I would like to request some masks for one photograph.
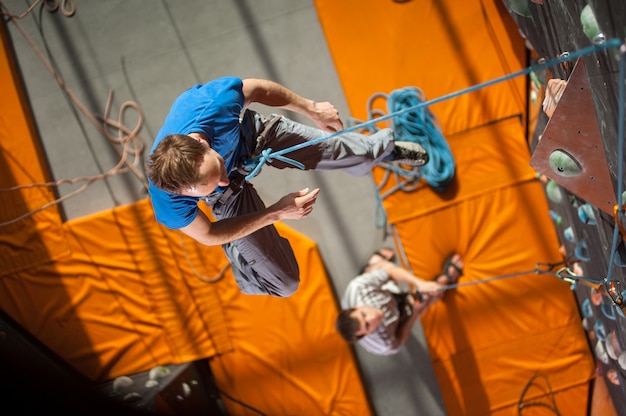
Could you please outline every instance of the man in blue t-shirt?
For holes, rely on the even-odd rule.
[[[387,161],[419,167],[428,161],[428,154],[419,144],[408,142],[395,142],[392,129],[383,129],[371,135],[344,133],[313,143],[307,143],[341,130],[343,126],[336,109],[330,102],[317,102],[307,99],[272,81],[223,77],[202,85],[197,85],[182,93],[174,102],[153,144],[147,166],[150,196],[157,221],[172,229],[178,229],[204,245],[222,245],[231,264],[236,281],[243,293],[285,297],[294,293],[299,283],[299,269],[289,242],[279,236],[273,224],[284,219],[300,219],[310,214],[320,190],[306,188],[286,195],[267,208],[254,188],[245,178],[251,167],[244,162],[252,160],[266,150],[278,151],[299,146],[284,157],[268,160],[266,164],[280,169],[298,167],[304,169],[328,170],[339,169],[355,175],[366,175],[378,162]],[[278,114],[267,117],[246,108],[253,102],[297,112],[310,118],[318,128],[302,125]],[[211,221],[198,206],[200,199],[208,204],[217,221]]]

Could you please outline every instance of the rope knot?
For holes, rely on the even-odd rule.
[[[304,164],[293,159],[286,157],[282,155],[281,151],[273,152],[272,148],[269,148],[262,150],[259,156],[255,158],[249,159],[245,162],[246,167],[252,167],[251,171],[246,177],[246,181],[248,181],[259,173],[263,164],[267,163],[268,164],[275,160],[279,160],[285,163],[290,164],[302,170],[306,169],[305,168]],[[282,151],[283,152],[288,151],[293,148],[289,148]]]
[[[271,148],[267,148],[269,149],[264,149],[261,153],[261,157],[260,155],[261,160],[259,163],[263,162],[266,163],[270,163],[273,161],[272,150]]]

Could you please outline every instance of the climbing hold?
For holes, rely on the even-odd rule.
[[[557,203],[561,203],[563,199],[563,195],[559,186],[555,181],[551,180],[550,179],[546,185],[546,192],[549,199],[553,202]]]
[[[159,385],[159,383],[157,380],[149,379],[147,381],[146,379],[145,385],[144,383],[145,388],[150,389]]]
[[[595,350],[594,348],[595,355],[602,363],[607,364],[609,363],[609,358],[607,353],[603,342],[605,338],[600,338],[600,335],[599,335],[596,328],[593,328],[597,331],[594,331],[598,337],[599,338],[597,342],[596,341]],[[602,335],[605,335],[605,332],[601,332]],[[598,321],[596,322],[600,322],[602,321]],[[601,329],[604,330],[604,328]]]
[[[602,341],[606,340],[606,329],[604,324],[602,320],[597,320],[594,324],[594,330],[598,339]]]
[[[119,390],[120,388],[127,387],[133,384],[133,379],[127,376],[120,376],[116,378],[115,378],[113,382],[113,390]]]
[[[616,315],[613,302],[610,300],[608,300],[602,303],[600,308],[602,312],[605,317],[611,320],[615,320],[616,319]]]
[[[589,261],[590,257],[587,245],[585,241],[586,240],[580,240],[577,244],[575,250],[575,254],[578,259],[585,261]]]
[[[588,38],[595,44],[603,44],[606,40],[604,33],[602,33],[598,24],[595,16],[591,7],[587,4],[581,11],[580,19],[582,26],[583,31]]]
[[[509,0],[509,5],[512,11],[517,14],[526,17],[531,17],[531,14],[528,2],[527,0]]]
[[[608,333],[606,338],[605,345],[608,354],[611,359],[617,360],[623,351],[622,352],[622,347],[619,339],[616,335],[616,331],[612,329],[612,331]],[[613,311],[613,320],[616,316],[615,311]],[[609,307],[613,308],[614,306],[613,304],[609,304]]]
[[[137,402],[143,399],[143,398],[139,393],[135,392],[130,392],[123,397],[124,402],[128,403],[132,403]]]
[[[563,234],[566,240],[570,242],[575,242],[576,240],[576,238],[573,230],[572,227],[567,227],[563,232]]]
[[[545,72],[543,75],[542,73],[543,81],[540,78],[536,71],[530,71],[529,76],[535,87],[535,88],[540,89],[544,84],[545,86]]]
[[[582,173],[582,168],[578,161],[569,154],[563,150],[556,149],[549,155],[549,164],[552,170],[556,173],[562,176],[568,177],[577,176]]]
[[[562,216],[557,213],[551,210],[550,209],[549,213],[552,219],[555,223],[557,225],[561,225],[562,223]]]
[[[589,299],[585,299],[583,302],[582,308],[582,312],[584,316],[588,318],[592,318],[594,315],[592,307]]]
[[[169,368],[164,366],[158,366],[150,369],[149,374],[149,379],[154,380],[158,380],[166,378],[170,373],[171,372]]]
[[[579,218],[583,223],[591,225],[596,225],[596,219],[592,204],[586,203],[579,206],[578,209],[578,214]]]

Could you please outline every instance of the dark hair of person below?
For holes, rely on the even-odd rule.
[[[341,311],[337,318],[335,326],[337,331],[346,341],[350,343],[354,343],[362,337],[356,335],[356,333],[359,329],[359,322],[350,315],[356,308],[349,308]]]

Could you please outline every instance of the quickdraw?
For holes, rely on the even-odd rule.
[[[624,294],[626,291],[620,289],[621,283],[616,280],[610,280],[605,282],[605,286],[608,293],[615,305],[617,305],[626,315],[626,305],[624,302]]]
[[[574,286],[579,282],[598,290],[603,286],[615,305],[618,306],[626,315],[626,304],[623,299],[626,295],[626,290],[622,290],[620,281],[611,279],[611,280],[604,279],[600,280],[578,275],[571,271],[569,267],[569,260],[556,263],[537,263],[537,266],[535,270],[538,273],[551,273]]]
[[[554,263],[538,263],[535,270],[537,274],[548,273],[553,274],[560,279],[569,283],[574,287],[579,281],[597,290],[601,287],[604,281],[603,280],[595,279],[576,274],[570,268],[571,263],[568,259],[563,261]]]

